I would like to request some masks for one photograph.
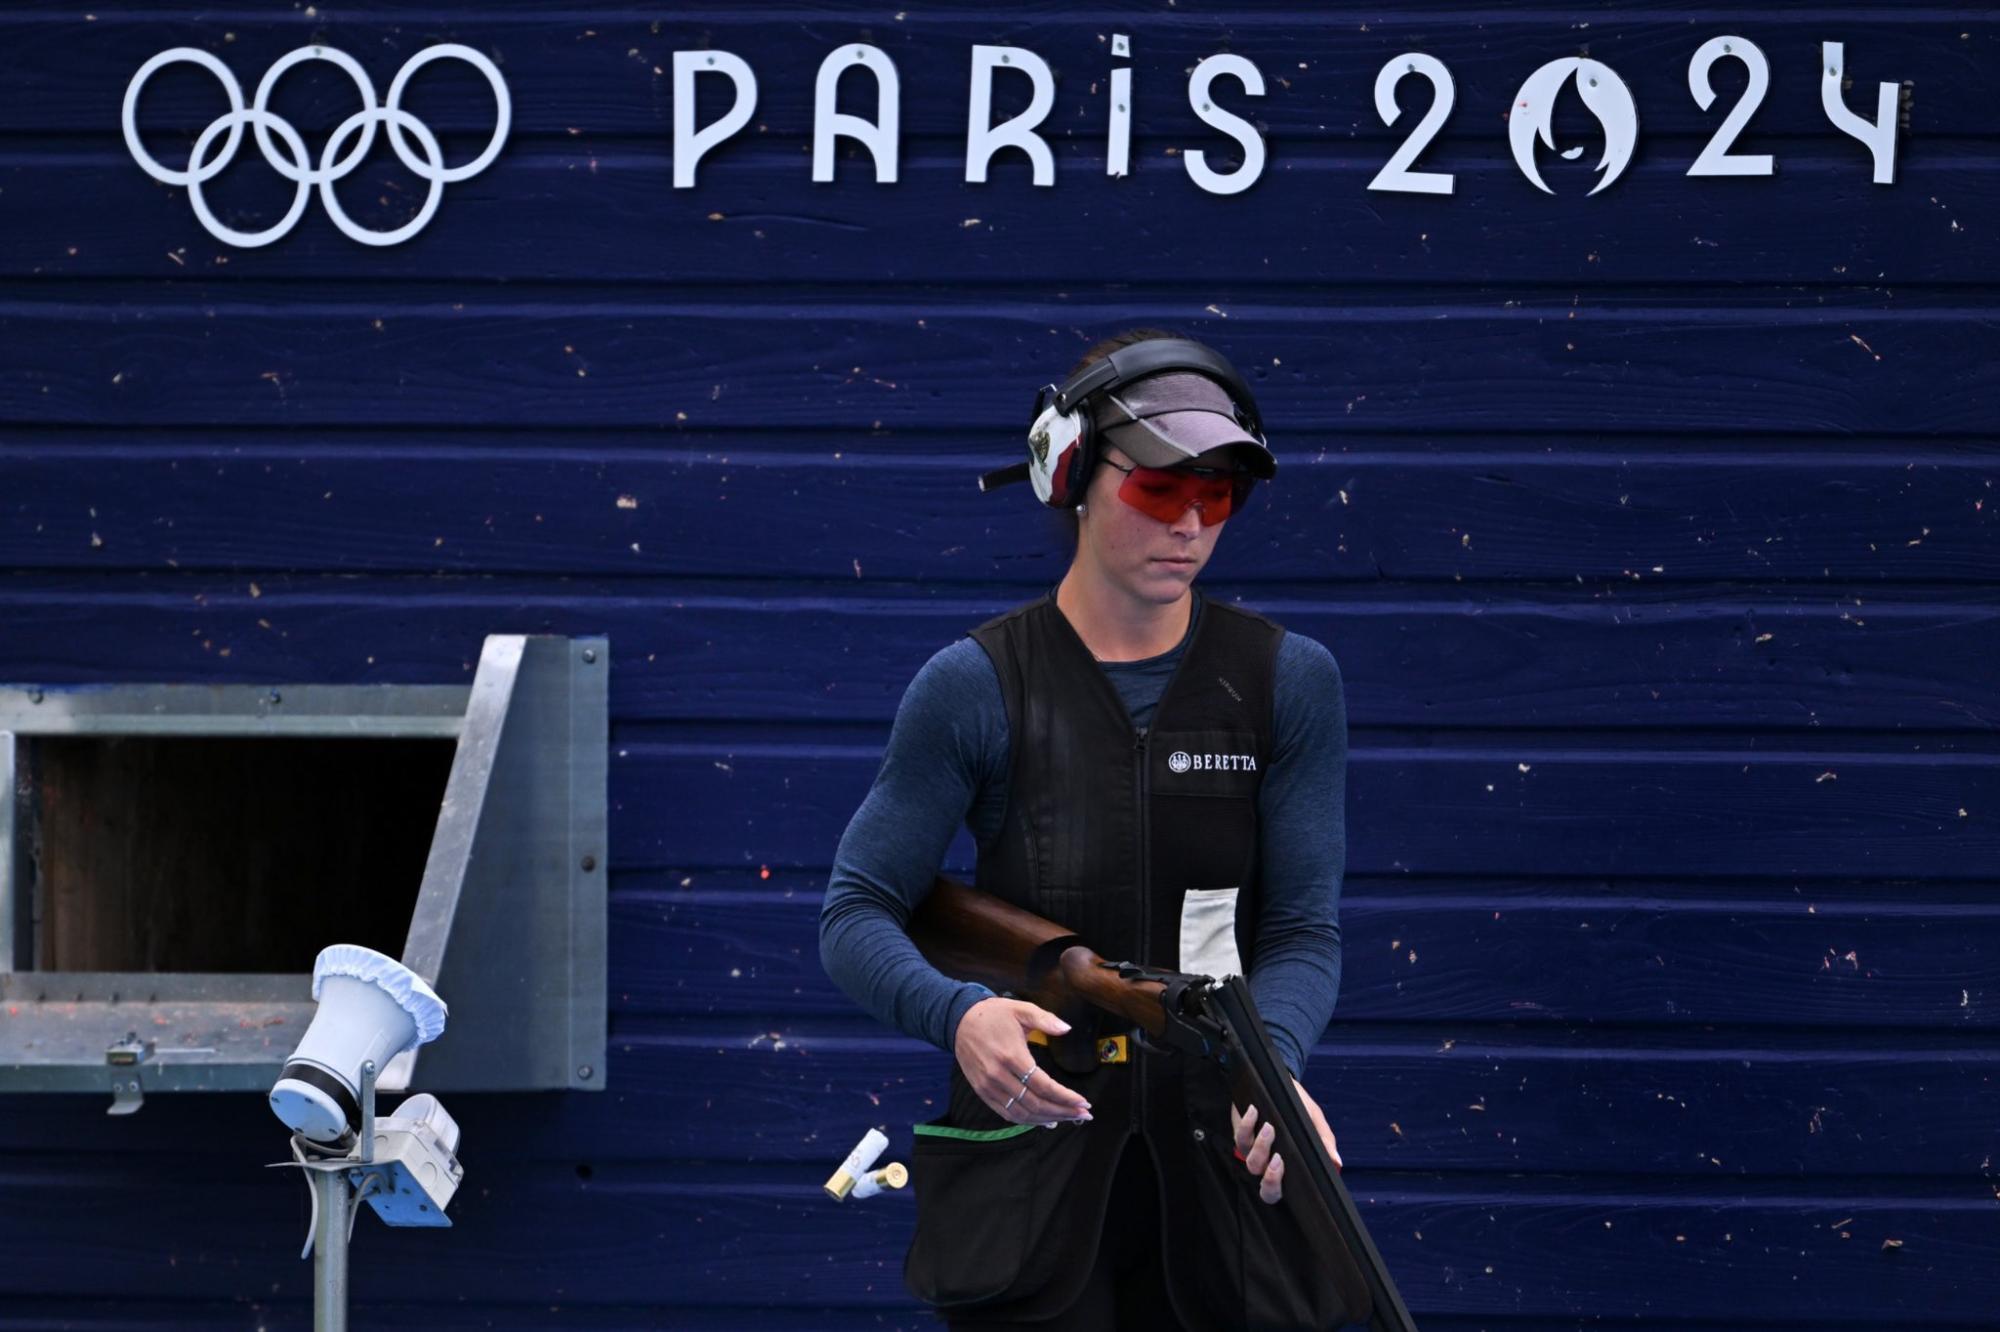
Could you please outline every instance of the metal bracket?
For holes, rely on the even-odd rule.
[[[376,1098],[378,1070],[374,1060],[365,1060],[361,1069],[361,1122],[357,1147],[358,1160],[364,1166],[373,1165],[376,1131]],[[352,1172],[351,1176],[358,1185],[360,1181],[359,1172]]]
[[[111,1115],[122,1116],[134,1114],[142,1107],[144,1100],[141,1084],[136,1068],[153,1054],[154,1042],[138,1039],[135,1033],[128,1033],[124,1040],[111,1043],[105,1050],[106,1065],[114,1069],[132,1069],[129,1077],[114,1073],[111,1085],[114,1100],[106,1112]]]
[[[143,1106],[144,1098],[140,1081],[136,1073],[127,1079],[114,1079],[111,1085],[113,1101],[106,1114],[116,1116],[124,1116],[136,1113]]]

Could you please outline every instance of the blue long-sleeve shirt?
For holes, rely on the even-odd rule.
[[[1001,831],[1011,767],[1007,715],[997,672],[977,642],[964,637],[936,653],[914,678],[901,701],[877,779],[841,838],[820,919],[821,963],[839,986],[877,1019],[950,1052],[962,1014],[993,991],[944,976],[924,959],[904,932],[907,921],[929,890],[961,822],[983,848]],[[1262,905],[1250,988],[1281,1055],[1296,1076],[1334,1009],[1341,967],[1338,903],[1345,862],[1346,717],[1341,677],[1334,657],[1316,640],[1287,632],[1280,642],[1274,680],[1274,752],[1258,792]],[[1187,636],[1167,654],[1132,662],[1100,662],[1137,726],[1146,727],[1192,635],[1202,607],[1198,593]]]

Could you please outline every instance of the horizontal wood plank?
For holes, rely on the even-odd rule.
[[[422,580],[258,574],[201,576],[69,574],[0,578],[0,681],[60,687],[142,680],[197,682],[463,682],[487,632],[604,634],[612,641],[611,712],[620,722],[687,720],[888,722],[905,685],[933,651],[1039,588],[983,588],[959,597],[884,594],[874,583],[802,594],[695,583],[498,578]],[[1205,583],[1210,595],[1237,598],[1330,647],[1341,667],[1350,726],[1875,728],[1888,716],[1909,729],[1993,731],[2000,719],[1987,663],[2000,656],[2000,607],[1901,587],[1888,592],[1659,586],[1654,579],[1620,588],[1432,590],[1361,585],[1313,590]]]
[[[1349,872],[1371,874],[1812,876],[1990,878],[2000,842],[2000,756],[1925,749],[1894,757],[1864,753],[1642,750],[1599,751],[1553,748],[1527,739],[1505,747],[1351,747],[1347,815]],[[748,742],[620,742],[613,745],[611,826],[614,859],[622,868],[824,867],[880,763],[874,744]]]
[[[165,1301],[153,1298],[142,1303],[68,1297],[26,1299],[12,1296],[0,1313],[0,1332],[247,1332],[301,1332],[312,1327],[313,1305],[309,1296],[295,1292],[284,1298],[231,1301]],[[556,1303],[525,1305],[486,1302],[476,1296],[421,1304],[424,1292],[410,1288],[403,1303],[369,1297],[370,1282],[364,1275],[354,1284],[348,1306],[350,1325],[361,1328],[421,1328],[429,1332],[658,1332],[664,1315],[661,1302],[608,1306],[570,1297]],[[936,1317],[913,1304],[908,1308],[728,1308],[671,1306],[674,1332],[936,1332]],[[1497,1325],[1481,1320],[1493,1332],[1556,1332],[1555,1326]],[[1451,1332],[1451,1321],[1426,1320],[1426,1332]],[[1641,1325],[1633,1332],[1656,1332]]]
[[[1606,1023],[1675,1027],[1743,1023],[1811,1029],[1990,1030],[2000,1025],[2000,904],[1939,901],[1908,885],[1886,891],[1833,883],[1795,884],[1778,896],[1756,885],[1660,885],[1651,896],[1635,885],[1470,883],[1399,887],[1395,880],[1349,879],[1339,913],[1345,942],[1337,1022]],[[710,891],[696,875],[691,888],[617,892],[612,899],[610,938],[616,1010],[716,1019],[782,1015],[793,1020],[856,1013],[855,1005],[826,978],[819,960],[820,879],[778,874],[767,891]]]
[[[887,453],[864,435],[830,441],[822,450],[740,448],[715,435],[704,448],[536,450],[411,443],[392,451],[302,440],[293,448],[119,446],[100,434],[101,444],[0,443],[0,564],[31,569],[555,574],[918,580],[931,584],[1060,579],[1071,549],[1023,488],[982,495],[972,478],[1005,459],[1003,439],[942,454]],[[1220,540],[1209,576],[1227,581],[1612,580],[1627,586],[1722,579],[2000,582],[2000,452],[1890,446],[1866,456],[1782,451],[1686,456],[1634,443],[1625,450],[1547,456],[1522,443],[1448,452],[1338,443],[1324,436],[1284,450],[1280,470]]]
[[[142,1309],[114,1302],[73,1299],[13,1300],[0,1313],[0,1332],[47,1332],[57,1326],[69,1332],[216,1332],[217,1328],[250,1332],[284,1332],[311,1327],[311,1302],[294,1298],[243,1302],[150,1302]],[[574,1302],[532,1307],[486,1304],[469,1299],[444,1304],[390,1303],[356,1297],[349,1303],[353,1325],[360,1327],[421,1327],[430,1332],[541,1332],[547,1330],[588,1329],[592,1332],[658,1332],[663,1312],[657,1304],[610,1306]],[[675,1305],[672,1310],[674,1332],[937,1332],[936,1315],[921,1307],[724,1308]],[[1426,1315],[1423,1332],[1595,1332],[1592,1318]],[[1702,1324],[1668,1318],[1621,1321],[1624,1332],[1724,1332],[1743,1324]],[[1832,1322],[1788,1323],[1760,1320],[1756,1326],[1778,1332],[1823,1332]],[[2000,1325],[1953,1323],[1954,1332],[2000,1332]]]
[[[1702,111],[1687,92],[1687,64],[1709,37],[1736,34],[1758,43],[1771,63],[1771,88],[1739,151],[1754,151],[1758,134],[1813,134],[1838,141],[1819,104],[1821,41],[1845,41],[1851,107],[1872,117],[1876,82],[1911,85],[1904,107],[1912,135],[1990,132],[1986,78],[2000,45],[1991,19],[1949,8],[1794,10],[1769,5],[1696,19],[1656,12],[1597,14],[1584,31],[1571,8],[1433,7],[1421,12],[1218,7],[1205,11],[1112,6],[1034,11],[934,5],[906,11],[796,12],[778,33],[767,8],[662,15],[648,9],[551,15],[526,7],[432,8],[422,14],[278,11],[228,21],[104,7],[65,16],[15,15],[0,29],[0,48],[14,50],[19,76],[0,107],[0,132],[98,131],[115,122],[125,80],[153,53],[186,44],[222,54],[248,89],[279,56],[302,43],[321,42],[361,54],[380,92],[406,57],[435,42],[467,42],[503,65],[521,132],[668,135],[672,129],[672,51],[707,48],[735,50],[759,72],[758,124],[768,136],[809,136],[815,70],[842,43],[874,41],[898,63],[905,133],[963,135],[972,43],[1020,43],[1042,55],[1058,77],[1048,133],[1103,143],[1110,31],[1132,35],[1136,126],[1211,150],[1228,141],[1202,126],[1187,103],[1187,69],[1225,49],[1249,57],[1266,76],[1266,96],[1250,98],[1230,79],[1216,88],[1223,105],[1261,123],[1271,139],[1337,138],[1396,144],[1408,130],[1383,126],[1371,99],[1376,71],[1394,56],[1421,49],[1449,65],[1458,94],[1450,140],[1505,144],[1503,110],[1530,73],[1544,62],[1581,53],[1609,63],[1633,91],[1646,143],[1653,136],[1710,136],[1731,102]],[[476,74],[428,71],[409,103],[437,130],[482,134],[493,126],[492,97]],[[187,73],[148,95],[146,125],[198,129],[223,109],[212,79]],[[330,126],[350,111],[354,92],[335,71],[273,103],[308,127]],[[996,112],[1009,115],[1026,94],[998,80]],[[1741,87],[1740,67],[1725,63],[1714,78],[1719,90]],[[1406,105],[1427,106],[1429,92],[1413,82],[1402,91]],[[78,67],[107,72],[92,82],[62,77]],[[721,113],[721,97],[701,103],[704,122]],[[726,171],[728,156],[719,152],[704,166]]]
[[[1401,292],[1362,303],[1342,296],[1282,305],[1212,287],[1199,294],[997,304],[973,292],[882,298],[716,295],[700,300],[469,293],[457,286],[441,293],[332,291],[306,302],[286,288],[95,290],[89,299],[0,298],[0,338],[14,351],[0,375],[0,425],[257,426],[586,428],[665,427],[659,446],[674,447],[674,431],[715,427],[818,432],[829,465],[837,451],[866,456],[869,431],[953,431],[976,457],[1006,461],[1025,430],[1029,389],[1063,373],[1085,346],[1117,328],[1164,325],[1214,340],[1252,376],[1275,439],[1316,431],[1474,431],[1991,435],[1990,403],[2000,390],[2000,328],[1979,301],[1897,292],[1822,295],[1776,305],[1678,297],[1660,300]]]
[[[0,1332],[45,1332],[58,1326],[68,1332],[213,1332],[217,1329],[240,1329],[244,1332],[283,1332],[311,1327],[312,1304],[295,1299],[248,1302],[150,1302],[143,1310],[113,1302],[69,1300],[13,1300],[0,1314]],[[541,1332],[545,1330],[588,1329],[592,1332],[656,1332],[662,1325],[659,1305],[608,1306],[573,1302],[526,1308],[464,1300],[448,1304],[388,1303],[354,1298],[350,1304],[353,1325],[363,1327],[412,1326],[432,1332]],[[938,1317],[923,1308],[723,1308],[676,1305],[672,1310],[674,1332],[937,1332]],[[1423,1332],[1594,1332],[1594,1319],[1479,1315],[1427,1315],[1422,1321]],[[1691,1323],[1681,1318],[1621,1320],[1625,1332],[1723,1332],[1743,1324]],[[1760,1320],[1756,1326],[1777,1332],[1821,1332],[1834,1322],[1789,1323]],[[1952,1323],[1953,1332],[2000,1332],[2000,1325]]]
[[[906,147],[895,185],[875,186],[870,165],[845,161],[846,180],[816,186],[798,146],[765,145],[706,171],[699,191],[675,190],[668,145],[518,147],[480,178],[450,187],[435,221],[414,239],[369,255],[371,276],[485,286],[497,275],[548,282],[673,284],[866,282],[1059,285],[1087,290],[1129,266],[1136,239],[1152,273],[1200,272],[1209,285],[1307,287],[1371,283],[1808,284],[1987,283],[2000,268],[2000,229],[1978,223],[2000,211],[1996,161],[1916,139],[1902,154],[1895,187],[1875,186],[1859,145],[1777,144],[1781,179],[1688,178],[1694,147],[1645,153],[1603,199],[1573,187],[1551,199],[1536,194],[1499,143],[1426,154],[1422,167],[1456,176],[1451,199],[1368,190],[1387,153],[1355,143],[1294,148],[1277,156],[1249,199],[1207,195],[1154,143],[1136,145],[1140,169],[1122,181],[1103,176],[1099,148],[1064,144],[1057,154],[1061,207],[1046,207],[1037,190],[965,183],[962,153]],[[201,226],[181,189],[146,179],[121,144],[82,154],[66,141],[43,150],[0,152],[0,183],[23,241],[0,250],[0,277],[197,279],[218,285],[274,279],[343,281],[354,275],[354,248],[316,203],[282,243],[248,251],[223,245]],[[386,231],[410,221],[428,192],[381,147],[339,190],[356,225]],[[232,227],[274,225],[292,203],[292,186],[273,172],[240,167],[204,195]],[[154,151],[178,165],[188,154],[168,137]]]
[[[1877,1187],[1791,1185],[1753,1190],[1701,1180],[1644,1185],[1625,1181],[1466,1179],[1352,1170],[1348,1183],[1414,1313],[1474,1313],[1498,1303],[1518,1315],[1719,1319],[1781,1285],[1794,1315],[1837,1321],[1891,1320],[1918,1304],[1941,1323],[1989,1320],[2000,1280],[1980,1258],[1990,1244],[1991,1193],[1975,1183],[1918,1193]],[[777,1171],[599,1166],[586,1181],[570,1167],[486,1167],[469,1154],[467,1183],[454,1207],[454,1229],[383,1235],[371,1219],[356,1229],[356,1286],[373,1300],[628,1304],[665,1297],[697,1306],[909,1308],[899,1274],[912,1211],[902,1196],[831,1214],[818,1166]],[[12,1206],[0,1214],[0,1246],[48,1255],[14,1283],[26,1297],[299,1300],[312,1278],[292,1244],[304,1233],[299,1183],[255,1167],[274,1153],[247,1146],[227,1175],[168,1153],[105,1167],[58,1155],[8,1169]],[[124,1206],[150,1218],[144,1235],[103,1225],[104,1214]],[[541,1219],[530,1242],[517,1229],[525,1213]]]
[[[1350,1169],[1646,1177],[1656,1184],[1691,1177],[1723,1190],[1769,1181],[1867,1177],[1956,1186],[1990,1171],[2000,1132],[1984,1111],[2000,1083],[2000,1051],[1990,1041],[1919,1035],[1713,1031],[1646,1033],[1584,1025],[1538,1031],[1447,1024],[1396,1027],[1337,1021],[1307,1064],[1305,1083],[1325,1109]],[[615,1021],[604,1094],[448,1095],[448,1106],[464,1128],[469,1171],[500,1142],[529,1169],[574,1167],[579,1179],[721,1162],[822,1179],[870,1125],[885,1129],[894,1159],[908,1159],[912,1125],[942,1115],[949,1056],[861,1021],[800,1026],[770,1016],[674,1023]],[[149,1097],[142,1130],[98,1119],[101,1098],[17,1094],[0,1129],[0,1149],[33,1157],[45,1140],[89,1156],[88,1183],[156,1134],[178,1133],[196,1159],[252,1149],[274,1124],[262,1096],[190,1093]]]

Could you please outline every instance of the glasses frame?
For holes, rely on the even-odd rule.
[[[1219,468],[1202,465],[1181,465],[1167,468],[1149,467],[1134,463],[1125,467],[1108,457],[1100,457],[1100,462],[1125,476],[1128,480],[1139,471],[1207,477],[1230,477],[1232,484],[1229,511],[1210,523],[1206,509],[1202,510],[1203,527],[1217,525],[1241,511],[1257,479],[1249,470],[1241,468]],[[1200,505],[1200,500],[1190,500],[1174,520],[1157,519],[1157,515],[1147,514],[1159,521],[1176,522],[1188,509]],[[1146,512],[1137,505],[1125,500],[1130,507]]]

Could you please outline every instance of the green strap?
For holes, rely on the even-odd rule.
[[[1017,1125],[995,1130],[978,1131],[925,1124],[913,1125],[913,1133],[917,1135],[942,1137],[970,1141],[994,1141],[1007,1139],[1030,1131],[1037,1126],[1031,1124]]]

